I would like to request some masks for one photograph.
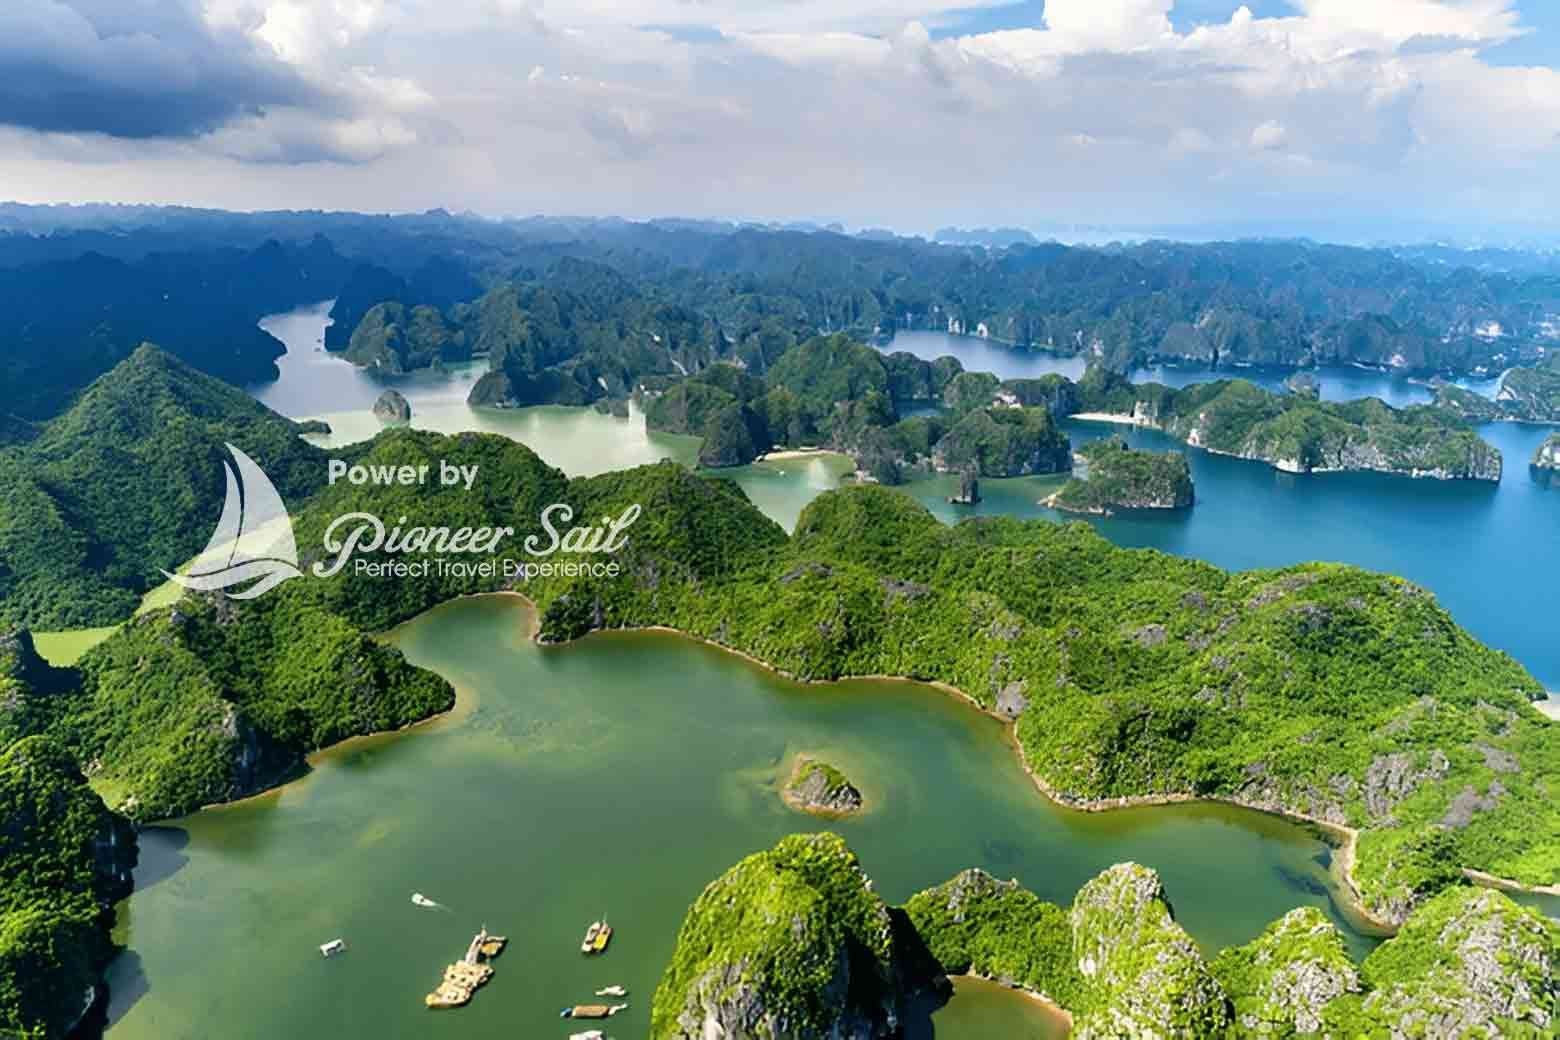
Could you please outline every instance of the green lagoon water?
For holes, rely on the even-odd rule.
[[[353,742],[320,756],[310,776],[278,792],[145,831],[137,892],[122,909],[121,939],[129,948],[111,974],[115,1040],[208,1038],[217,1022],[227,1040],[289,1036],[526,1038],[568,1035],[557,1009],[612,983],[629,986],[631,1010],[612,1022],[612,1036],[644,1037],[650,995],[670,954],[682,916],[703,885],[748,853],[819,824],[784,807],[775,787],[793,755],[804,752],[836,762],[861,786],[871,807],[862,817],[829,825],[848,839],[884,896],[895,903],[972,865],[1019,881],[1064,904],[1084,881],[1115,862],[1132,858],[1161,870],[1181,921],[1208,948],[1245,940],[1296,904],[1331,908],[1327,847],[1307,830],[1269,816],[1220,806],[1192,805],[1089,814],[1055,808],[1033,788],[997,722],[939,691],[918,684],[864,681],[803,686],[695,641],[658,633],[600,635],[559,649],[529,643],[531,612],[517,597],[494,596],[448,603],[391,633],[410,660],[448,676],[461,690],[461,703],[448,718],[406,732]],[[1021,996],[974,985],[934,1019],[938,1040],[1047,1035],[1044,1012]],[[482,924],[512,939],[493,980],[465,1010],[434,1013],[421,999]],[[576,948],[585,925],[605,913],[617,929],[611,950],[600,959],[583,959]],[[316,947],[340,936],[350,950],[326,962]],[[421,910],[409,901],[414,890],[446,904],[446,910]]]

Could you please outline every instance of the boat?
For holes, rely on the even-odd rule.
[[[588,928],[581,946],[582,953],[590,954],[596,951],[596,943],[601,931],[605,926],[604,921],[595,921]]]
[[[601,1030],[590,1030],[582,1032],[570,1034],[569,1040],[605,1040],[605,1033]]]
[[[319,948],[323,957],[329,958],[341,952],[345,951],[346,947],[344,940],[337,938],[320,945]]]
[[[605,951],[611,939],[612,933],[612,929],[610,925],[603,922],[602,926],[595,939],[592,952],[599,954]]]
[[[599,1019],[613,1016],[626,1009],[629,1005],[625,1003],[616,1005],[594,1004],[576,1005],[562,1009],[560,1013],[560,1018],[571,1019]]]
[[[431,908],[438,908],[440,904],[420,893],[413,893],[410,900],[416,905],[420,907]]]
[[[628,992],[626,988],[620,985],[611,985],[595,991],[595,995],[600,996],[621,997],[626,996]]]

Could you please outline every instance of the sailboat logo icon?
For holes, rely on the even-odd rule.
[[[240,449],[229,443],[225,445],[234,461],[224,460],[226,491],[223,510],[210,542],[183,574],[161,573],[184,588],[199,591],[222,591],[232,599],[254,599],[290,579],[301,577],[290,519],[275,487],[256,463]],[[228,591],[246,585],[241,591]]]

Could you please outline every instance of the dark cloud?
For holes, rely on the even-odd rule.
[[[184,138],[205,134],[241,116],[255,114],[272,105],[318,107],[327,100],[289,66],[261,50],[240,32],[212,30],[192,0],[0,0],[0,123],[48,132],[95,132],[125,139]]]

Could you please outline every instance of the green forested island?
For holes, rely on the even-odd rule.
[[[1132,384],[1117,374],[1096,369],[1077,386],[1079,411],[1132,419],[1135,423],[1160,430],[1188,444],[1219,453],[1264,461],[1282,470],[1299,473],[1358,470],[1398,473],[1419,477],[1499,481],[1502,469],[1501,453],[1482,440],[1463,418],[1436,405],[1396,409],[1374,398],[1335,404],[1295,394],[1274,394],[1241,379],[1198,384],[1178,390],[1155,384]]]
[[[1071,1015],[1073,1037],[1543,1036],[1558,1022],[1556,958],[1560,951],[1560,927],[1498,892],[1462,887],[1446,891],[1415,911],[1396,935],[1355,965],[1336,929],[1313,907],[1293,911],[1251,942],[1207,959],[1176,921],[1169,897],[1155,872],[1132,862],[1115,865],[1084,886],[1067,909],[1042,901],[1018,885],[972,869],[893,908],[876,895],[844,842],[832,834],[784,838],[774,849],[750,856],[708,886],[687,914],[673,959],[656,991],[651,1040],[692,1040],[713,1035],[865,1038],[886,1035],[925,1014],[928,998],[947,993],[946,975],[976,974],[1040,995]]]
[[[1175,452],[1159,453],[1133,450],[1122,439],[1113,437],[1090,443],[1078,451],[1087,464],[1087,479],[1071,479],[1048,500],[1049,504],[1067,511],[1087,513],[1104,513],[1116,508],[1143,509],[1183,509],[1194,505],[1195,495],[1189,467],[1184,455]]]

